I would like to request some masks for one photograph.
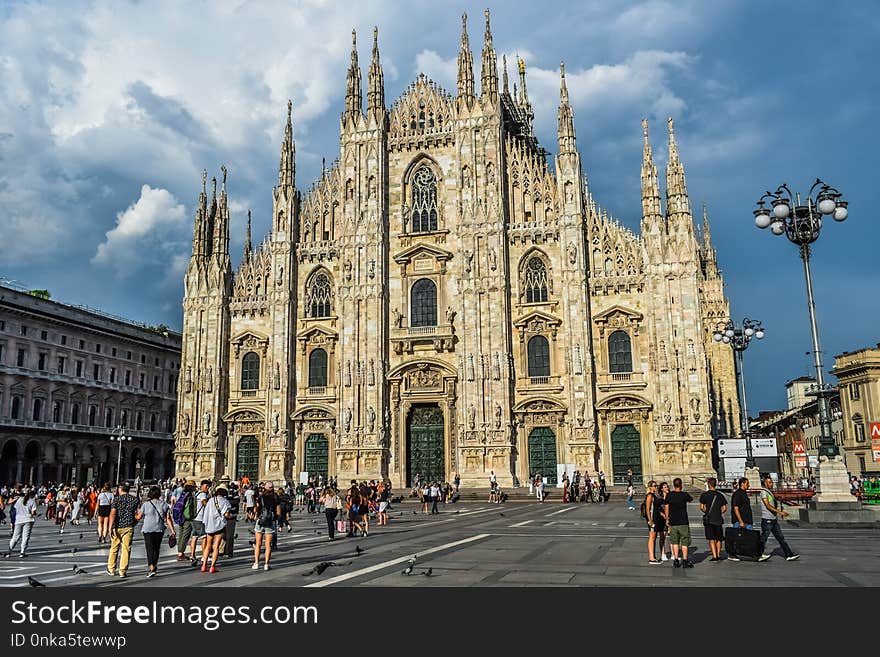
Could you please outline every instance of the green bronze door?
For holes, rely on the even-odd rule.
[[[553,430],[548,427],[539,427],[532,430],[528,440],[529,456],[529,470],[532,477],[537,474],[541,474],[545,485],[557,485],[557,471],[556,439]]]
[[[641,481],[642,477],[641,442],[639,433],[632,424],[616,426],[612,432],[611,439],[613,475],[613,480],[615,484],[625,483],[628,469],[632,470],[634,483]]]
[[[236,453],[236,478],[240,478],[246,476],[253,482],[259,481],[259,445],[257,439],[253,436],[242,436],[238,443]]]
[[[324,434],[314,433],[308,436],[305,445],[305,470],[312,476],[322,475],[326,481],[328,474],[328,442]]]
[[[437,481],[441,483],[445,482],[444,418],[442,410],[435,404],[414,407],[409,417],[408,437],[407,486],[414,483],[416,474],[420,474],[423,480],[430,482]]]

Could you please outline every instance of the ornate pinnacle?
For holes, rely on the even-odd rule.
[[[224,163],[220,168],[221,168],[222,176],[222,192],[225,193],[226,189],[227,173],[227,169]]]
[[[467,13],[462,14],[462,28],[460,50],[458,58],[458,76],[457,83],[459,99],[463,100],[467,106],[472,105],[474,98],[474,88],[473,61],[467,33]]]
[[[506,55],[504,53],[502,56],[503,82],[503,91],[505,94],[509,94],[509,85],[507,65],[506,59]]]

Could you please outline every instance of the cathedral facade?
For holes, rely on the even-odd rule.
[[[631,468],[637,479],[712,474],[713,438],[733,432],[738,412],[732,349],[710,339],[717,322],[730,314],[704,211],[703,229],[696,231],[670,118],[665,212],[645,121],[641,236],[610,218],[591,196],[579,155],[563,66],[558,113],[558,148],[552,162],[535,137],[524,63],[518,62],[512,93],[504,61],[500,84],[487,11],[477,94],[472,51],[463,19],[456,94],[450,94],[421,74],[388,109],[375,32],[364,109],[361,74],[354,34],[338,158],[306,192],[297,188],[290,102],[273,202],[272,232],[256,247],[251,242],[250,221],[241,265],[233,272],[229,252],[229,219],[225,167],[219,193],[204,183],[195,218],[192,258],[185,279],[183,346],[175,457],[178,476],[248,476],[253,480],[295,480],[304,472],[364,480],[386,478],[403,488],[418,474],[445,482],[459,473],[464,485],[484,485],[493,469],[502,486],[524,484],[538,472],[553,484],[563,466],[593,473],[601,469],[619,483]]]

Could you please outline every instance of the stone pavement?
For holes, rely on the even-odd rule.
[[[369,537],[328,542],[323,514],[294,513],[294,532],[279,535],[280,549],[273,554],[272,571],[251,571],[250,524],[239,523],[235,557],[219,561],[220,572],[211,576],[175,560],[176,552],[164,546],[159,577],[146,581],[143,543],[138,533],[128,579],[110,578],[105,571],[107,547],[96,545],[93,527],[80,526],[59,537],[54,525],[39,520],[32,540],[29,559],[0,559],[0,586],[22,586],[29,575],[50,586],[392,586],[792,586],[880,586],[880,560],[876,559],[880,531],[873,529],[836,530],[783,526],[788,543],[802,555],[799,561],[786,563],[771,536],[769,549],[777,552],[768,563],[738,562],[711,563],[697,505],[690,507],[695,569],[673,569],[671,562],[649,566],[646,554],[646,528],[637,511],[628,511],[624,502],[577,505],[533,502],[501,505],[473,502],[446,505],[439,516],[421,515],[417,503],[407,501],[395,505],[388,528],[372,526]],[[308,574],[318,563],[333,562],[322,574]],[[416,559],[412,575],[402,574],[413,555]],[[89,572],[85,576],[72,573],[73,563]],[[4,550],[9,536],[3,528]]]

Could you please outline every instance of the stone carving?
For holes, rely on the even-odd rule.
[[[410,387],[415,388],[438,388],[441,384],[441,375],[439,371],[432,369],[424,365],[409,374],[409,379]]]
[[[403,321],[404,317],[402,313],[395,307],[392,311],[394,326],[398,328],[402,328]]]
[[[456,315],[456,311],[449,305],[446,310],[446,315],[447,323],[451,326],[453,323]]]
[[[344,383],[346,387],[350,387],[352,383],[351,364],[350,360],[347,360],[345,366]]]
[[[376,270],[376,262],[373,258],[368,261],[367,268],[368,278],[372,280],[375,278]]]
[[[283,265],[279,264],[277,268],[276,275],[276,283],[277,285],[281,285],[283,281],[283,277],[284,269]]]
[[[585,432],[588,438],[593,439],[595,436],[595,421],[591,418],[587,418],[585,424]]]
[[[368,370],[368,386],[375,386],[375,372],[374,359],[371,358],[369,361]]]
[[[476,409],[472,403],[469,408],[468,415],[468,425],[471,430],[475,429],[476,423]]]
[[[279,425],[280,415],[276,409],[272,414],[272,420],[273,432],[278,433],[280,428]]]
[[[469,249],[464,249],[463,253],[465,260],[465,272],[470,273],[472,269],[473,251]]]
[[[664,423],[669,424],[672,420],[672,403],[668,397],[664,399]]]
[[[473,354],[468,354],[467,359],[467,381],[474,381],[474,359]]]
[[[346,282],[351,282],[352,278],[352,264],[350,260],[346,260],[344,264],[344,274]]]
[[[210,433],[211,421],[211,412],[206,412],[203,419],[204,421],[204,432],[206,435]]]
[[[568,253],[568,260],[571,265],[575,265],[577,261],[577,248],[573,241],[569,245],[567,255]]]
[[[577,419],[579,426],[583,426],[584,421],[585,417],[585,402],[580,402],[578,406],[577,415]]]
[[[497,256],[496,252],[494,248],[490,248],[488,253],[489,265],[491,270],[493,271],[497,270]]]
[[[690,401],[690,405],[694,422],[699,424],[701,416],[700,408],[701,400],[696,397],[692,397]]]
[[[276,362],[274,366],[273,383],[273,387],[276,391],[280,389],[280,365]]]
[[[501,429],[503,409],[500,404],[496,404],[495,409],[495,429]]]
[[[346,407],[343,417],[344,419],[344,430],[347,434],[350,430],[351,426],[352,415],[351,407]]]
[[[209,366],[207,372],[205,382],[207,392],[213,392],[213,370],[212,366]]]
[[[374,431],[376,417],[376,413],[372,405],[369,406],[367,411],[368,429],[370,432]]]
[[[186,369],[185,384],[185,389],[188,394],[192,391],[192,368],[188,365]]]
[[[492,374],[495,381],[500,380],[501,376],[500,355],[498,352],[494,352],[493,357]]]
[[[188,435],[190,427],[190,417],[189,413],[184,413],[182,419],[183,433]]]

